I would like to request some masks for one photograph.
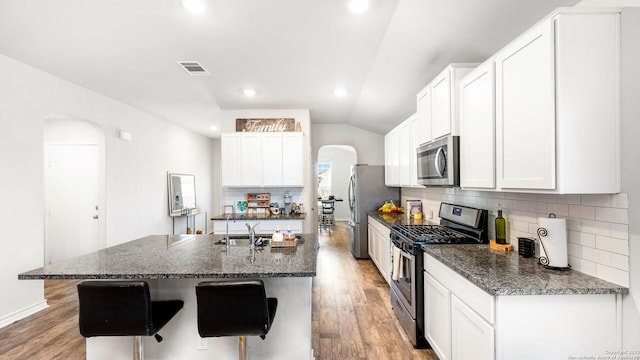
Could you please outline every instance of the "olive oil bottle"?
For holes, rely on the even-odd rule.
[[[498,209],[498,214],[495,220],[495,224],[496,242],[498,244],[507,244],[506,237],[506,222],[503,216],[502,215],[502,209]]]

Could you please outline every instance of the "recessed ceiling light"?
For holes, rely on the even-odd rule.
[[[342,97],[346,95],[347,94],[347,90],[343,88],[336,88],[334,91],[334,95],[338,97]]]
[[[247,88],[243,90],[243,94],[248,97],[251,97],[256,95],[256,90],[249,88]]]
[[[208,128],[212,131],[216,131],[218,130],[217,126],[213,125],[212,125]]]
[[[196,14],[200,14],[206,11],[207,7],[205,0],[180,0],[180,2],[181,6],[190,12]]]
[[[366,11],[369,7],[370,3],[369,4],[369,0],[350,0],[347,5],[348,9],[353,13],[362,13]]]

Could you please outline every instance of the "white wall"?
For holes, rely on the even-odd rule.
[[[331,124],[312,124],[311,128],[312,138],[312,151],[314,155],[314,165],[317,160],[315,157],[317,155],[319,148],[325,145],[348,145],[353,147],[356,151],[358,158],[356,162],[360,164],[377,165],[384,165],[384,135],[382,135],[358,128],[349,125]]]
[[[171,232],[171,220],[168,215],[168,200],[166,178],[167,171],[194,173],[196,178],[198,205],[206,210],[211,210],[212,196],[211,188],[212,166],[212,141],[146,113],[27,66],[0,54],[0,97],[2,101],[0,108],[0,164],[2,171],[0,186],[3,191],[3,205],[0,209],[0,223],[2,230],[0,258],[0,287],[4,290],[0,300],[0,326],[29,313],[31,307],[43,304],[43,281],[17,281],[18,273],[42,266],[44,259],[44,201],[43,138],[45,119],[53,114],[65,117],[91,121],[104,129],[106,136],[106,195],[107,247],[150,234],[165,234]],[[131,132],[134,138],[129,142],[119,140],[116,135],[120,129]]]
[[[328,145],[320,148],[317,155],[317,162],[326,161],[331,163],[331,194],[344,200],[340,202],[335,202],[334,218],[338,221],[348,221],[351,214],[348,203],[348,188],[352,165],[357,163],[357,155],[354,149],[350,147],[341,145],[337,146],[332,145]]]

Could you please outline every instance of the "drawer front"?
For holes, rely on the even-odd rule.
[[[425,271],[442,284],[485,320],[490,324],[494,324],[495,320],[495,298],[446,266],[428,254],[424,254],[424,263]]]

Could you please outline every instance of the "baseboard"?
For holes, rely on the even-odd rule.
[[[15,312],[1,318],[0,319],[0,328],[4,327],[13,323],[14,322],[29,316],[42,310],[48,307],[48,302],[44,299],[39,302]]]

